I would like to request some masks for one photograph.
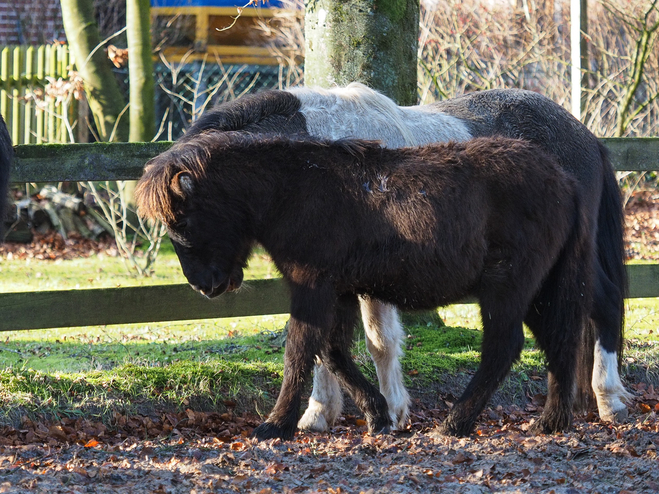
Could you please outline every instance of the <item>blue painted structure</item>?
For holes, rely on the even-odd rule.
[[[243,1],[237,0],[151,0],[151,6],[154,7],[244,7],[248,0]],[[249,8],[282,8],[282,3],[278,0],[267,0],[269,1],[258,0],[255,5],[249,5]]]

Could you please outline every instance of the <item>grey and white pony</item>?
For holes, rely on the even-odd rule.
[[[222,104],[203,115],[180,140],[189,140],[208,129],[284,134],[303,133],[326,139],[356,138],[381,141],[387,147],[417,146],[434,142],[463,141],[479,136],[500,135],[534,142],[556,157],[560,165],[578,180],[580,198],[589,206],[587,222],[597,236],[594,240],[597,252],[594,301],[582,343],[577,383],[577,402],[583,409],[594,392],[601,419],[612,420],[626,417],[629,394],[623,387],[618,371],[618,360],[623,342],[624,300],[627,285],[624,264],[623,232],[624,220],[618,186],[604,147],[589,130],[559,105],[536,93],[520,90],[495,90],[473,93],[429,105],[401,107],[385,96],[357,82],[346,87],[329,90],[314,88],[294,88],[284,91],[267,91]],[[387,400],[392,422],[401,426],[407,421],[409,400],[399,360],[405,333],[396,309],[377,300],[362,299],[360,303],[368,348],[376,367],[381,392]],[[308,408],[298,424],[301,429],[326,431],[342,412],[343,396],[337,379],[319,363],[315,369],[313,389]]]

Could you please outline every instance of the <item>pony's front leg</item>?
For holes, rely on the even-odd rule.
[[[276,403],[267,420],[253,431],[254,436],[261,440],[273,438],[292,439],[298,422],[302,390],[316,359],[316,355],[320,355],[324,347],[332,322],[333,308],[336,298],[332,289],[328,286],[305,288],[298,285],[291,290],[291,315],[285,350],[283,383]]]
[[[344,295],[337,301],[334,321],[329,337],[329,341],[322,355],[323,362],[331,372],[335,374],[348,391],[356,404],[365,415],[370,433],[388,433],[393,425],[386,399],[363,375],[354,362],[349,351],[352,343],[353,332],[357,316],[357,297],[353,295]]]
[[[391,421],[395,427],[402,428],[408,419],[410,397],[404,385],[402,369],[399,360],[403,353],[402,344],[405,333],[398,312],[394,306],[364,296],[359,298],[362,317],[365,329],[367,348],[375,365],[378,378],[380,391],[387,401]],[[343,394],[336,377],[323,365],[318,363],[314,370],[313,388],[308,407],[297,425],[301,429],[324,432],[333,425],[340,415],[343,407]]]
[[[392,423],[400,429],[406,424],[408,418],[410,398],[404,384],[402,368],[399,360],[403,353],[402,346],[405,333],[398,312],[395,307],[363,295],[359,300],[366,336],[366,344],[375,366],[378,378],[380,391],[386,398]]]

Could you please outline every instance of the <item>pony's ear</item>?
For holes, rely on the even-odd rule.
[[[171,188],[175,195],[184,198],[192,194],[194,190],[193,182],[192,178],[188,172],[183,171],[177,173],[172,179],[171,184]]]

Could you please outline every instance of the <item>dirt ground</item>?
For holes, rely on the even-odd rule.
[[[209,492],[306,493],[454,492],[459,493],[501,492],[512,493],[659,493],[659,397],[652,384],[628,383],[634,397],[627,422],[616,424],[599,422],[596,413],[577,417],[571,433],[535,436],[525,432],[542,411],[543,396],[533,396],[522,406],[501,406],[486,408],[472,437],[459,439],[434,435],[433,430],[449,410],[451,397],[439,396],[435,403],[415,401],[408,429],[376,438],[366,434],[364,420],[348,414],[329,434],[299,433],[293,442],[274,440],[259,443],[249,436],[261,419],[251,414],[233,414],[231,402],[227,413],[181,412],[129,417],[116,413],[111,426],[85,418],[46,422],[37,422],[24,418],[19,428],[0,428],[0,493],[205,493]],[[629,255],[639,258],[659,258],[659,203],[653,194],[641,194],[628,203]]]
[[[124,417],[117,414],[113,429],[82,419],[47,424],[25,421],[20,429],[0,431],[0,493],[44,492],[53,493],[207,493],[211,492],[300,493],[458,492],[463,493],[500,492],[523,493],[659,493],[659,429],[657,393],[641,385],[634,389],[636,396],[629,421],[621,424],[601,423],[594,414],[577,418],[572,433],[555,435],[529,435],[526,431],[542,407],[529,402],[525,409],[514,407],[488,408],[481,417],[474,434],[467,439],[434,435],[433,431],[448,409],[448,402],[438,409],[426,409],[417,402],[407,430],[383,436],[367,436],[363,421],[349,415],[328,434],[298,433],[294,441],[271,440],[260,443],[248,436],[260,420],[256,416],[192,412],[151,417]]]

